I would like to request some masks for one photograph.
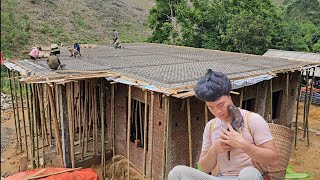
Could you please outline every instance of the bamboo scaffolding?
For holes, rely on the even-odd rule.
[[[24,137],[26,152],[27,159],[29,158],[29,154],[28,149],[29,149],[28,147],[27,138],[26,125],[25,121],[26,121],[25,117],[24,106],[24,102],[22,94],[22,86],[20,82],[18,82],[19,86],[20,94],[20,99],[22,114],[23,127]]]
[[[67,83],[66,86],[67,104],[68,114],[69,128],[70,146],[70,152],[72,168],[75,168],[75,160],[74,143],[74,130],[73,132],[74,120],[72,114],[72,104],[71,98],[72,100],[71,87],[71,83]]]
[[[190,102],[190,98],[187,98],[187,108],[188,124],[188,130],[189,146],[189,166],[192,167],[192,161],[193,163],[192,158],[192,139],[191,124],[191,113]]]
[[[128,179],[130,179],[130,142],[131,126],[131,121],[130,123],[131,119],[131,85],[129,85],[128,88],[128,124],[127,128],[128,126],[127,135],[127,158],[128,160],[127,165]]]
[[[17,142],[19,142],[19,138],[18,134],[17,123],[16,110],[14,101],[14,97],[15,97],[12,90],[13,90],[12,85],[11,74],[8,68],[7,71],[9,82],[10,90],[11,100],[13,113],[14,117],[14,121],[16,138]]]
[[[114,84],[111,84],[111,113],[110,117],[111,121],[112,133],[112,155],[113,153],[112,158],[113,156],[112,160],[112,164],[114,164],[115,150],[115,89]],[[114,179],[115,169],[115,168],[113,165],[112,172],[112,179]]]
[[[147,134],[148,116],[147,118],[148,114],[148,91],[145,90],[144,93],[144,100],[145,104],[144,111],[144,125],[143,134],[144,132],[143,137],[143,147],[144,151],[143,156],[143,175],[146,176],[146,160],[147,146],[148,142],[147,141]]]
[[[150,151],[149,164],[149,179],[152,179],[152,169],[153,171],[152,165],[153,161],[152,163],[153,155],[153,133],[154,117],[154,93],[152,90],[151,94],[150,111],[150,146],[149,153]]]
[[[20,121],[19,108],[18,101],[16,84],[16,80],[17,79],[13,78],[14,90],[14,96],[16,105],[17,117],[17,126],[19,141],[19,149],[21,153],[22,151],[22,141],[21,134]],[[14,78],[15,74],[14,71],[12,71],[12,75]]]
[[[296,112],[295,127],[295,150],[297,147],[297,140],[298,124],[298,120],[299,104],[300,100],[301,88],[301,80],[302,72],[301,72],[298,79],[297,88],[297,94],[299,94],[295,97],[298,97],[296,105]]]
[[[61,167],[65,166],[64,165],[63,155],[62,150],[61,137],[60,139],[59,128],[58,123],[56,110],[54,104],[54,100],[52,90],[50,86],[48,84],[47,87],[47,91],[49,98],[49,102],[51,109],[51,115],[53,119],[53,124],[55,133],[55,137],[56,143],[57,153],[60,155],[61,159]]]

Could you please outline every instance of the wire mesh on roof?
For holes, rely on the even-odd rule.
[[[194,84],[196,80],[203,76],[207,69],[212,69],[216,71],[220,71],[226,74],[232,79],[240,79],[246,77],[261,75],[274,71],[284,71],[301,67],[312,64],[310,62],[298,61],[293,61],[279,58],[269,57],[213,50],[172,46],[157,44],[124,44],[124,49],[114,49],[112,45],[104,46],[97,46],[94,48],[82,48],[81,51],[82,56],[76,57],[70,57],[66,48],[60,48],[61,52],[60,59],[61,63],[66,64],[64,70],[77,71],[107,71],[118,72],[128,77],[149,83],[152,85],[167,88],[176,88],[189,85]],[[45,60],[35,61],[26,60],[28,61],[17,61],[18,65],[24,66],[27,70],[32,71],[36,74],[47,75],[58,74],[65,73],[62,71],[51,71],[48,67]]]

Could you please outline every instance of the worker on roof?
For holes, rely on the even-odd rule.
[[[53,44],[49,47],[51,48],[51,52],[52,54],[57,56],[58,54],[60,57],[60,50],[58,45],[57,44]]]
[[[81,56],[80,47],[80,46],[77,41],[76,43],[75,41],[74,45],[74,49],[76,49],[77,50],[79,55]]]
[[[215,118],[207,123],[204,130],[201,154],[198,163],[198,169],[180,165],[173,168],[169,173],[168,180],[188,180],[192,179],[197,180],[199,179],[204,180],[252,180],[263,179],[262,173],[258,169],[262,166],[276,167],[278,164],[278,155],[272,135],[267,122],[258,114],[234,106],[233,102],[230,95],[231,87],[231,82],[225,74],[208,70],[207,74],[199,79],[194,89],[195,94],[197,98],[205,102],[208,108]],[[221,167],[219,173],[213,176],[209,174],[217,167]],[[263,175],[267,178],[267,173]]]
[[[47,59],[47,63],[50,68],[50,69],[55,70],[59,69],[58,68],[61,64],[59,59],[55,54],[51,52],[49,57]]]
[[[29,54],[31,60],[32,59],[33,60],[40,59],[40,51],[42,51],[42,48],[40,47],[35,47],[37,48],[33,48]]]

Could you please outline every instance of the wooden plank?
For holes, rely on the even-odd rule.
[[[65,168],[69,168],[72,167],[71,156],[70,138],[70,134],[69,129],[70,131],[68,120],[69,115],[68,112],[68,102],[66,97],[67,97],[66,89],[68,89],[65,86],[59,85],[59,96],[60,106],[61,104],[60,112],[62,113],[61,120],[62,139],[62,151],[64,162],[64,166]]]

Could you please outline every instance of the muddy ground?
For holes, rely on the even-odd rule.
[[[313,179],[320,179],[320,114],[320,106],[315,106],[311,105],[310,111],[309,122],[310,135],[310,145],[308,148],[306,138],[303,139],[303,131],[299,130],[298,134],[297,149],[293,147],[290,162],[296,172],[309,172],[313,174]],[[16,142],[15,137],[15,132],[14,125],[13,114],[11,110],[2,110],[1,113],[1,175],[7,176],[15,173],[19,171],[19,158],[23,155],[25,155],[25,152],[20,153],[19,148]],[[303,110],[303,105],[300,105],[299,110],[299,125],[301,128],[302,124]],[[101,177],[102,170],[100,166],[94,166],[93,168]],[[295,116],[292,120],[295,121]]]

